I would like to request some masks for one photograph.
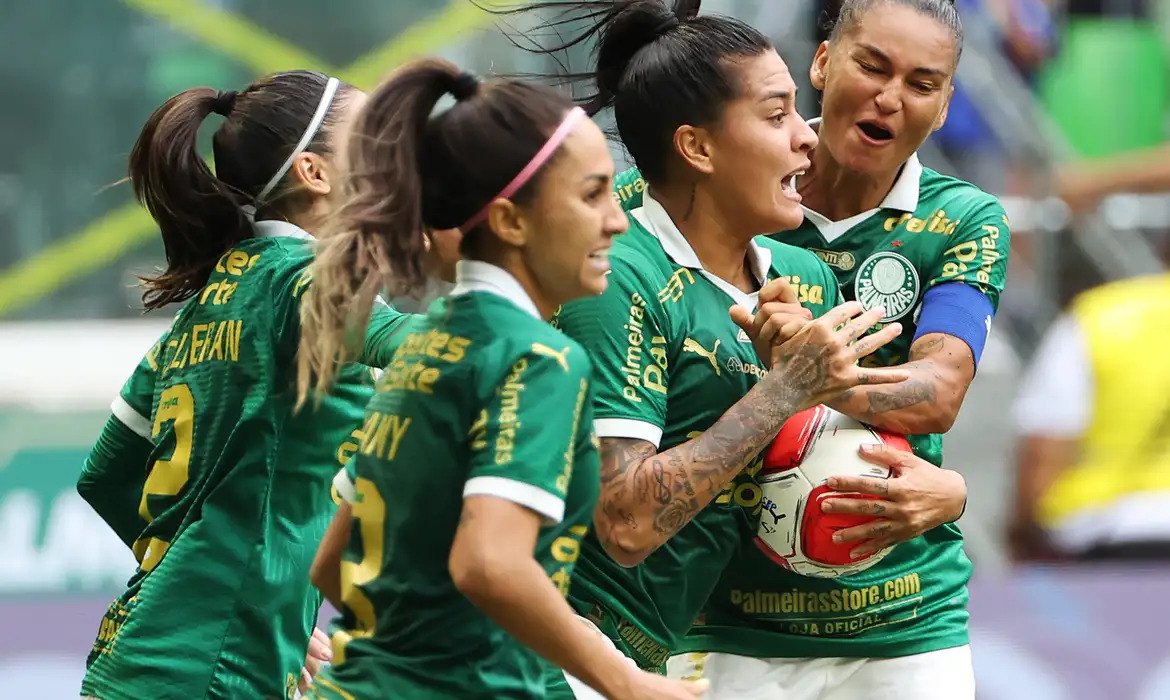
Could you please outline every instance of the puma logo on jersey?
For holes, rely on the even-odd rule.
[[[566,355],[571,351],[571,346],[567,346],[559,352],[550,347],[540,343],[533,343],[531,349],[535,354],[554,358],[564,371],[569,372],[569,367]]]
[[[707,359],[714,369],[717,376],[721,376],[721,370],[716,356],[721,340],[716,340],[712,350],[708,350],[691,338],[685,338],[682,348],[684,352],[688,352],[696,354]]]

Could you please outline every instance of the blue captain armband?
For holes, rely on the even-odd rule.
[[[991,301],[986,294],[963,282],[948,282],[930,288],[924,296],[914,340],[931,333],[943,333],[963,340],[971,349],[976,369],[985,346],[994,312]]]

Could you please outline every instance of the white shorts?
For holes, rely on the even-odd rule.
[[[672,678],[688,680],[707,678],[712,685],[704,700],[975,700],[974,674],[969,645],[903,657],[874,659],[834,658],[783,658],[761,659],[718,653],[693,653],[674,656],[668,662],[668,675]]]
[[[580,680],[565,672],[564,674],[569,686],[578,700],[605,700],[605,697]],[[636,661],[623,656],[611,640],[600,631],[592,621],[582,617],[577,618],[605,641],[614,654],[621,656],[632,666],[636,667]]]

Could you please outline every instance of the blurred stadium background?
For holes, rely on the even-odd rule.
[[[408,56],[435,51],[484,74],[547,69],[513,48],[468,0],[136,0],[6,2],[0,26],[0,64],[6,105],[0,115],[0,621],[0,685],[11,697],[73,698],[101,613],[133,569],[132,557],[73,491],[76,475],[122,381],[168,320],[139,314],[132,276],[160,264],[162,251],[149,218],[131,202],[128,186],[116,184],[137,131],[151,110],[172,94],[193,85],[240,88],[261,73],[296,67],[314,67],[366,87]],[[962,523],[978,573],[972,587],[974,649],[981,700],[1170,699],[1170,569],[1112,570],[1010,566],[1002,533],[1011,498],[1014,436],[1011,408],[1021,373],[1044,330],[1073,294],[1104,281],[1163,271],[1170,199],[1153,195],[1116,195],[1090,214],[1073,218],[1061,201],[1050,196],[1052,168],[1070,158],[1108,154],[1165,142],[1168,91],[1166,52],[1170,11],[1156,0],[959,0],[968,36],[948,127],[930,140],[922,156],[934,168],[964,177],[1003,197],[1013,224],[1013,255],[1007,292],[981,370],[947,446],[948,465],[966,474],[972,498]],[[817,0],[707,0],[703,10],[737,15],[772,35],[799,82],[805,81],[817,37]],[[816,114],[815,93],[803,88],[803,114]]]

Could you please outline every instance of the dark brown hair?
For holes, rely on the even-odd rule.
[[[964,33],[959,13],[953,0],[844,0],[839,3],[840,8],[835,18],[827,18],[828,40],[834,42],[841,36],[850,32],[860,24],[864,16],[874,7],[885,4],[901,5],[915,10],[921,14],[934,20],[950,31],[955,43],[955,64],[957,65],[963,49]]]
[[[345,199],[328,228],[319,235],[312,285],[302,301],[302,328],[298,375],[300,403],[310,389],[323,390],[329,386],[338,365],[353,359],[352,342],[365,329],[375,296],[384,289],[395,295],[413,293],[424,284],[425,230],[460,228],[495,197],[533,158],[572,107],[570,100],[552,89],[516,80],[501,79],[481,83],[448,61],[424,58],[399,68],[374,91],[355,119],[347,140]],[[462,249],[465,257],[483,259],[493,239],[485,220],[463,231]],[[547,164],[511,199],[522,203],[534,195]],[[453,107],[432,116],[439,100],[449,93],[457,98]]]
[[[240,93],[203,87],[190,89],[171,97],[149,117],[129,157],[129,179],[136,197],[150,213],[160,228],[168,267],[155,276],[142,278],[144,307],[149,310],[185,300],[196,294],[205,284],[218,258],[231,246],[252,235],[251,226],[240,207],[255,206],[257,219],[286,216],[299,205],[288,186],[278,187],[261,202],[254,200],[301,140],[321,100],[328,78],[315,71],[288,71],[261,78]],[[199,125],[214,111],[226,117],[213,136],[214,174],[197,149]],[[344,101],[341,91],[353,88],[343,83],[323,124],[305,150],[327,156],[329,135]]]
[[[772,48],[770,41],[754,27],[733,18],[715,15],[697,17],[702,0],[675,0],[671,6],[662,0],[589,0],[573,2],[537,2],[518,9],[502,11],[507,14],[549,9],[561,10],[560,18],[546,24],[557,31],[562,25],[586,27],[559,45],[542,46],[531,39],[513,42],[519,47],[536,53],[552,55],[597,36],[593,71],[556,76],[571,82],[587,80],[596,86],[596,93],[584,102],[590,115],[612,105],[618,134],[641,173],[653,184],[663,182],[675,153],[672,136],[681,124],[702,125],[717,123],[727,103],[739,96],[741,88],[735,68],[736,60],[758,56]]]

